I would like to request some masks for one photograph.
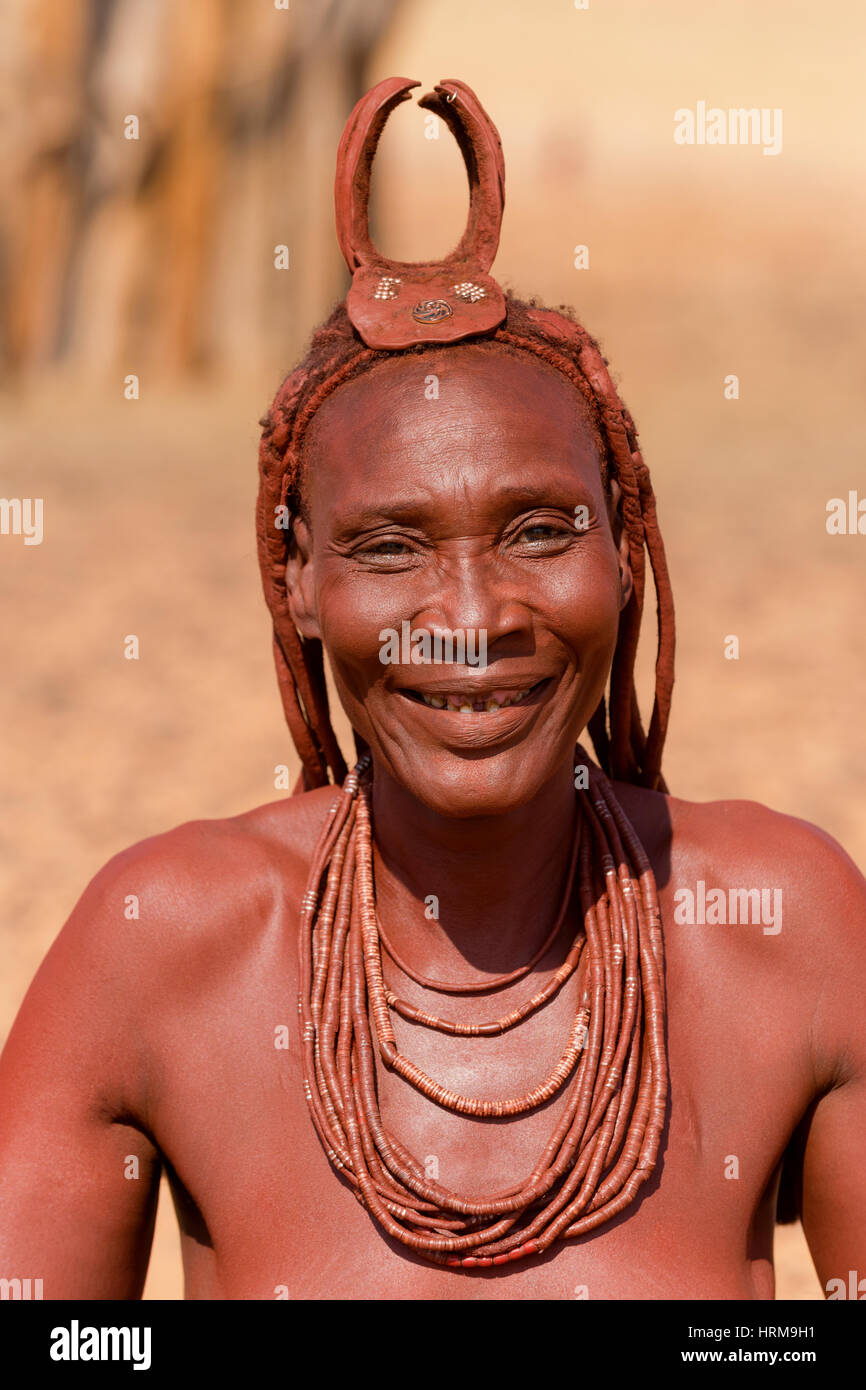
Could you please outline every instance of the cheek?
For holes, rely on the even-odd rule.
[[[329,574],[327,568],[317,588],[317,600],[320,630],[338,684],[360,700],[370,685],[383,677],[386,669],[379,656],[384,640],[380,635],[383,631],[393,630],[399,633],[401,621],[411,619],[413,608],[412,597],[405,577],[355,574]]]
[[[567,564],[550,571],[538,589],[537,598],[542,621],[580,656],[587,658],[592,654],[611,656],[619,630],[621,591],[619,564],[612,545],[599,547],[593,554],[582,553]]]

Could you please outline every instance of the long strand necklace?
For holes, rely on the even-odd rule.
[[[411,1005],[385,986],[385,998],[389,1008],[409,1021],[455,1036],[495,1036],[507,1031],[546,1003],[577,969],[585,939],[578,935],[564,961],[544,987],[517,1008],[493,1021],[461,1023],[439,1017]],[[524,977],[546,954],[561,931],[571,899],[580,840],[580,821],[574,838],[560,908],[551,931],[527,964],[512,971],[486,980],[467,983],[449,983],[432,980],[415,972],[396,951],[387,936],[376,912],[376,923],[381,944],[394,963],[412,980],[426,989],[448,994],[492,993]]]
[[[601,1225],[629,1204],[655,1167],[667,1100],[662,938],[655,882],[649,862],[606,777],[577,749],[589,771],[589,789],[577,795],[579,812],[563,907],[543,947],[526,967],[481,985],[453,987],[429,981],[429,987],[453,994],[495,989],[528,973],[562,928],[576,862],[584,924],[565,961],[545,987],[518,1009],[490,1023],[458,1025],[407,1005],[385,986],[373,877],[369,755],[365,755],[343,782],[313,856],[299,924],[299,1020],[305,1063],[304,1088],[311,1116],[329,1158],[384,1231],[432,1262],[466,1269],[516,1261]],[[484,1117],[520,1115],[538,1107],[569,1083],[567,1104],[534,1168],[521,1183],[481,1199],[465,1199],[426,1175],[422,1164],[384,1127],[378,1106],[374,1052],[384,1063],[430,1100],[455,1113]],[[475,1099],[440,1086],[398,1051],[391,1023],[390,1009],[425,1026],[468,1037],[504,1032],[546,1002],[576,969],[585,949],[587,964],[585,983],[560,1061],[544,1080],[521,1097]]]

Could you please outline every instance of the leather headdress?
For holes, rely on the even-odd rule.
[[[444,79],[417,103],[442,118],[455,136],[463,157],[469,184],[469,214],[463,236],[451,255],[438,262],[404,262],[388,259],[377,250],[369,235],[368,210],[372,163],[387,117],[421,83],[396,76],[379,82],[358,101],[347,121],[338,148],[335,187],[335,216],[338,242],[353,280],[344,303],[350,322],[367,347],[377,350],[400,350],[419,344],[445,344],[491,333],[506,321],[507,307],[503,290],[489,272],[498,248],[504,204],[504,160],[499,133],[471,88],[458,79]],[[583,357],[584,374],[597,392],[614,394],[604,359],[583,337],[574,321],[552,309],[530,308],[527,315],[554,342]]]
[[[411,263],[388,260],[373,246],[368,229],[368,204],[372,161],[387,117],[420,83],[395,76],[380,82],[362,97],[348,119],[338,150],[335,190],[337,239],[353,279],[346,301],[347,314],[360,337],[372,349],[398,350],[417,344],[449,343],[496,328],[506,317],[505,297],[489,271],[498,247],[504,202],[504,162],[499,134],[473,92],[464,82],[446,78],[418,103],[442,118],[455,136],[467,169],[470,197],[467,225],[459,244],[445,260],[437,263]]]

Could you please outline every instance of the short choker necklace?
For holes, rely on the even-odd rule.
[[[482,983],[456,987],[411,974],[384,938],[375,907],[370,809],[371,769],[369,754],[362,757],[337,794],[312,860],[299,923],[299,1020],[305,1063],[304,1089],[313,1122],[331,1162],[384,1231],[431,1262],[457,1268],[485,1267],[518,1261],[601,1225],[629,1205],[656,1165],[667,1097],[662,937],[656,887],[651,866],[606,777],[578,746],[578,760],[589,768],[589,789],[577,792],[578,813],[563,902],[552,931],[527,966]],[[567,1085],[567,1104],[532,1172],[517,1185],[476,1200],[461,1197],[426,1175],[424,1166],[384,1126],[378,1105],[374,1048],[383,1063],[429,1099],[452,1112],[479,1117],[517,1116],[536,1109]],[[585,951],[586,978],[562,1056],[553,1071],[527,1094],[505,1098],[471,1098],[437,1084],[398,1051],[391,1023],[390,1010],[423,1026],[460,1036],[492,1036],[513,1027],[548,1001],[577,968]],[[527,975],[552,945],[567,915],[576,865],[584,922],[565,960],[544,987],[517,1009],[490,1022],[459,1024],[412,1007],[385,986],[381,947],[412,979],[442,993],[490,993]]]

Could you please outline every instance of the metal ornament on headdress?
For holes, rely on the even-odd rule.
[[[420,83],[395,76],[379,83],[362,97],[349,117],[339,145],[335,186],[336,224],[339,243],[353,280],[345,302],[349,318],[368,348],[398,350],[417,344],[449,343],[495,329],[507,316],[503,290],[488,273],[498,246],[504,202],[504,163],[499,135],[471,88],[458,80],[445,79],[417,103],[443,119],[457,140],[467,170],[470,198],[467,225],[457,248],[443,261],[432,263],[397,262],[383,257],[369,238],[368,205],[372,162],[383,127],[392,110]]]

